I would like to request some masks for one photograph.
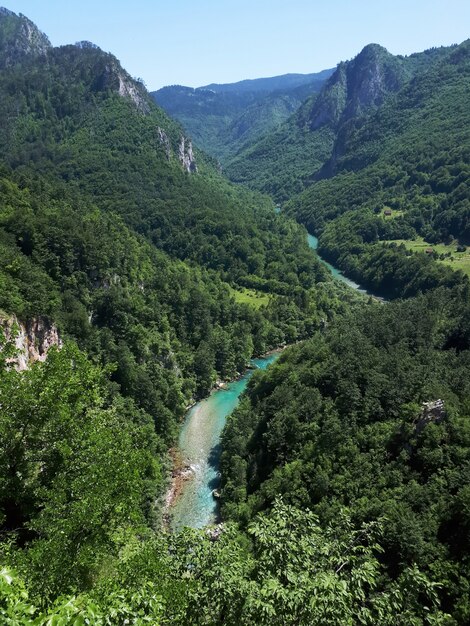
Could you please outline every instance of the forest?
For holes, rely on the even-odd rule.
[[[374,521],[380,525],[382,551],[379,558],[385,576],[393,580],[414,565],[432,579],[442,581],[440,592],[443,605],[461,624],[468,622],[468,561],[469,407],[468,371],[470,354],[469,293],[467,286],[435,289],[426,294],[385,305],[375,305],[347,315],[281,357],[269,373],[259,373],[251,380],[248,396],[228,422],[224,435],[222,467],[224,516],[249,526],[258,511],[269,509],[280,495],[286,504],[314,512],[324,524],[333,523],[346,509],[357,527]]]
[[[55,48],[28,18],[0,9],[0,413],[0,622],[10,626],[220,625],[339,626],[464,626],[470,622],[470,287],[468,275],[433,255],[413,251],[405,244],[419,236],[430,245],[450,240],[465,248],[468,237],[467,133],[468,43],[399,60],[373,45],[353,65],[341,64],[317,95],[304,103],[276,136],[295,126],[300,145],[314,147],[318,180],[288,168],[267,196],[224,178],[214,159],[193,146],[186,130],[157,106],[141,81],[131,78],[114,56],[87,42]],[[255,372],[236,411],[228,419],[221,441],[221,526],[170,532],[162,515],[177,437],[187,407],[210,393],[216,383],[236,378],[254,357],[279,347],[287,347],[267,372]],[[307,244],[305,226],[319,234],[320,253],[389,301],[358,294],[337,283]],[[372,58],[383,63],[388,82],[370,106],[358,99],[354,84]],[[46,354],[19,367],[22,341],[39,326],[55,332]],[[304,133],[326,106],[337,115],[308,137]],[[336,96],[345,87],[351,101],[339,112]],[[288,201],[281,212],[273,210],[280,197]],[[45,348],[36,334],[31,352]]]

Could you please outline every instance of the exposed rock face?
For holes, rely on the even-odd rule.
[[[122,97],[131,100],[139,112],[146,114],[150,112],[149,98],[147,96],[145,88],[142,84],[132,78],[121,66],[119,62],[116,58],[109,54],[108,60],[104,66],[100,68],[95,84],[96,90],[101,91],[109,89],[117,93]],[[83,41],[77,45],[83,50]],[[90,48],[90,45],[86,45],[85,48]]]
[[[381,105],[387,94],[397,92],[406,80],[406,71],[399,61],[384,48],[376,44],[368,44],[353,61],[348,64],[348,104],[345,111],[345,116],[350,117],[359,114],[367,108]]]
[[[142,93],[133,80],[123,71],[118,73],[119,87],[118,93],[122,97],[129,98],[135,105],[138,110],[143,113],[149,113],[150,109],[149,105]]]
[[[26,325],[19,323],[15,316],[0,320],[0,328],[3,332],[6,340],[14,342],[17,353],[15,357],[8,359],[8,362],[14,366],[18,371],[24,371],[33,363],[37,361],[44,361],[50,348],[55,345],[61,347],[62,343],[56,326],[44,318],[37,318],[30,320]]]
[[[225,532],[225,528],[223,523],[219,523],[213,527],[209,528],[206,529],[206,534],[208,537],[210,541],[214,542],[220,539],[221,535]]]
[[[169,160],[171,155],[171,146],[170,141],[167,135],[163,129],[159,127],[157,127],[157,137],[159,142],[164,148],[167,159]]]
[[[180,141],[179,150],[179,159],[182,164],[184,168],[188,173],[197,172],[197,167],[194,155],[191,141],[182,136]]]
[[[446,416],[444,400],[438,399],[434,401],[424,402],[422,405],[422,411],[416,422],[416,432],[420,432],[430,423],[440,423]]]
[[[39,30],[34,23],[21,14],[17,15],[5,8],[0,8],[0,69],[12,66],[28,55],[38,55],[46,54],[48,50],[52,47],[48,37]]]
[[[384,48],[376,44],[369,44],[351,61],[340,63],[334,73],[328,81],[313,106],[310,119],[312,131],[324,125],[336,126],[362,113],[369,108],[378,106],[382,104],[387,94],[395,92],[404,84],[407,75],[405,69],[400,60],[392,55]]]
[[[392,55],[384,48],[376,44],[369,44],[352,60],[340,63],[334,73],[327,82],[316,100],[303,113],[300,119],[307,119],[311,132],[326,126],[336,132],[336,138],[332,147],[331,156],[314,176],[315,180],[332,176],[336,171],[338,163],[343,156],[350,136],[354,131],[358,120],[363,116],[369,114],[382,104],[388,95],[397,92],[411,75],[411,69],[402,58]]]

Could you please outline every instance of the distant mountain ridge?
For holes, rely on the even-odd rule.
[[[324,70],[318,73],[308,74],[289,74],[266,78],[247,80],[226,84],[211,84],[196,88],[192,88],[179,85],[167,86],[151,94],[155,101],[170,115],[178,119],[200,147],[223,164],[229,160],[239,151],[270,130],[278,127],[294,112],[307,97],[319,92],[325,81],[334,70]]]
[[[284,201],[303,190],[316,177],[328,174],[332,167],[332,162],[340,156],[348,134],[374,110],[383,104],[387,97],[399,91],[413,76],[429,67],[447,53],[448,49],[444,48],[414,54],[408,57],[394,56],[379,44],[369,44],[352,60],[339,63],[335,71],[325,83],[317,97],[306,99],[299,108],[279,129],[267,133],[256,142],[242,150],[227,164],[226,173],[234,182],[241,182],[274,196],[277,201]]]
[[[232,83],[212,83],[208,85],[196,88],[200,90],[212,90],[216,92],[255,92],[259,91],[264,92],[269,92],[288,89],[291,89],[317,81],[325,80],[329,78],[334,70],[332,68],[315,73],[304,74],[296,73],[290,73],[272,77],[253,79],[247,79]]]

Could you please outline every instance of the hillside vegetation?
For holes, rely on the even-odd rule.
[[[422,237],[430,244],[441,243],[464,247],[469,243],[470,205],[469,187],[470,121],[466,100],[470,86],[470,46],[468,41],[447,52],[446,56],[409,82],[395,96],[388,99],[372,116],[358,124],[345,138],[342,148],[331,165],[331,175],[315,183],[307,191],[288,202],[287,211],[320,235],[320,251],[354,277],[360,275],[365,284],[381,287],[383,291],[395,287],[382,278],[386,257],[394,267],[395,277],[399,274],[398,268],[419,267],[422,273],[439,271],[435,266],[434,255],[412,255],[402,246],[385,246],[385,242],[404,239],[413,240]],[[383,219],[387,208],[397,212],[394,220]]]
[[[231,185],[215,171],[209,158],[194,149],[180,126],[155,105],[143,85],[129,76],[116,59],[88,42],[55,48],[28,18],[3,10],[0,14],[0,109],[3,121],[0,131],[0,303],[2,334],[0,425],[1,452],[0,513],[2,556],[27,574],[41,605],[63,593],[79,592],[93,585],[105,563],[119,558],[120,551],[138,537],[153,534],[160,523],[160,502],[169,472],[168,448],[173,444],[187,404],[209,392],[217,378],[229,379],[245,368],[251,356],[310,334],[322,318],[343,307],[332,294],[326,274],[306,245],[304,229],[274,212],[269,200]],[[35,324],[57,329],[64,347],[22,374],[11,368],[10,359],[15,357],[15,336]]]
[[[311,99],[286,124],[307,147],[312,170],[295,183],[293,167],[281,161],[270,192],[290,197],[292,185],[307,190],[290,201],[287,211],[320,233],[321,249],[362,276],[369,270],[371,285],[408,299],[383,304],[335,284],[307,245],[305,228],[275,209],[271,199],[227,181],[181,127],[153,102],[142,83],[130,77],[115,57],[86,42],[55,49],[31,21],[3,9],[0,13],[0,536],[0,622],[13,626],[100,625],[357,626],[465,626],[470,621],[469,584],[469,396],[470,316],[468,279],[425,254],[417,256],[396,241],[416,235],[438,242],[443,236],[465,245],[467,209],[466,164],[468,45],[398,59],[377,46],[368,46],[355,61],[340,65],[318,96]],[[223,433],[221,504],[225,523],[218,527],[170,533],[163,527],[162,506],[171,470],[169,453],[187,405],[209,393],[216,380],[235,377],[254,355],[291,342],[273,369],[253,375],[247,394]],[[18,351],[29,336],[31,352],[42,357],[18,370]],[[51,330],[46,359],[38,328]],[[238,85],[236,92],[260,91],[264,83]],[[260,167],[258,190],[267,183]]]
[[[349,315],[283,355],[268,373],[260,373],[250,382],[248,396],[229,420],[223,436],[223,515],[249,525],[259,511],[272,508],[281,494],[285,502],[302,510],[309,509],[319,516],[322,525],[334,524],[346,506],[356,528],[365,523],[380,522],[380,560],[385,577],[395,580],[414,565],[441,584],[439,593],[444,607],[459,625],[469,622],[470,608],[468,600],[469,560],[469,474],[470,434],[468,370],[470,354],[469,289],[442,289],[402,302],[374,307]]]
[[[179,120],[201,148],[216,159],[224,166],[240,151],[266,133],[280,126],[301,104],[305,98],[318,92],[327,78],[331,75],[332,70],[325,70],[315,74],[290,74],[270,78],[247,80],[229,84],[213,84],[195,89],[181,86],[169,86],[152,93],[153,98],[168,114]]]

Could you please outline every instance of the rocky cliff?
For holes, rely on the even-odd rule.
[[[310,113],[311,129],[314,130],[326,124],[337,126],[356,116],[366,112],[369,108],[378,106],[382,104],[387,94],[395,92],[404,84],[409,74],[404,60],[391,54],[384,48],[376,44],[368,44],[353,60],[340,63],[315,102]]]
[[[0,7],[0,69],[14,65],[28,55],[41,55],[46,53],[51,48],[51,44],[47,36],[40,31],[34,23],[21,14],[17,15],[5,8]]]
[[[188,173],[197,172],[197,167],[193,151],[192,142],[183,136],[182,136],[180,141],[178,154],[180,162],[182,163],[183,167]]]
[[[62,343],[56,326],[45,318],[41,317],[33,319],[24,324],[18,321],[16,316],[4,317],[0,321],[0,330],[3,334],[6,341],[14,344],[16,355],[6,360],[11,364],[19,371],[25,370],[33,363],[37,361],[44,361],[50,348],[54,346],[62,347]]]

